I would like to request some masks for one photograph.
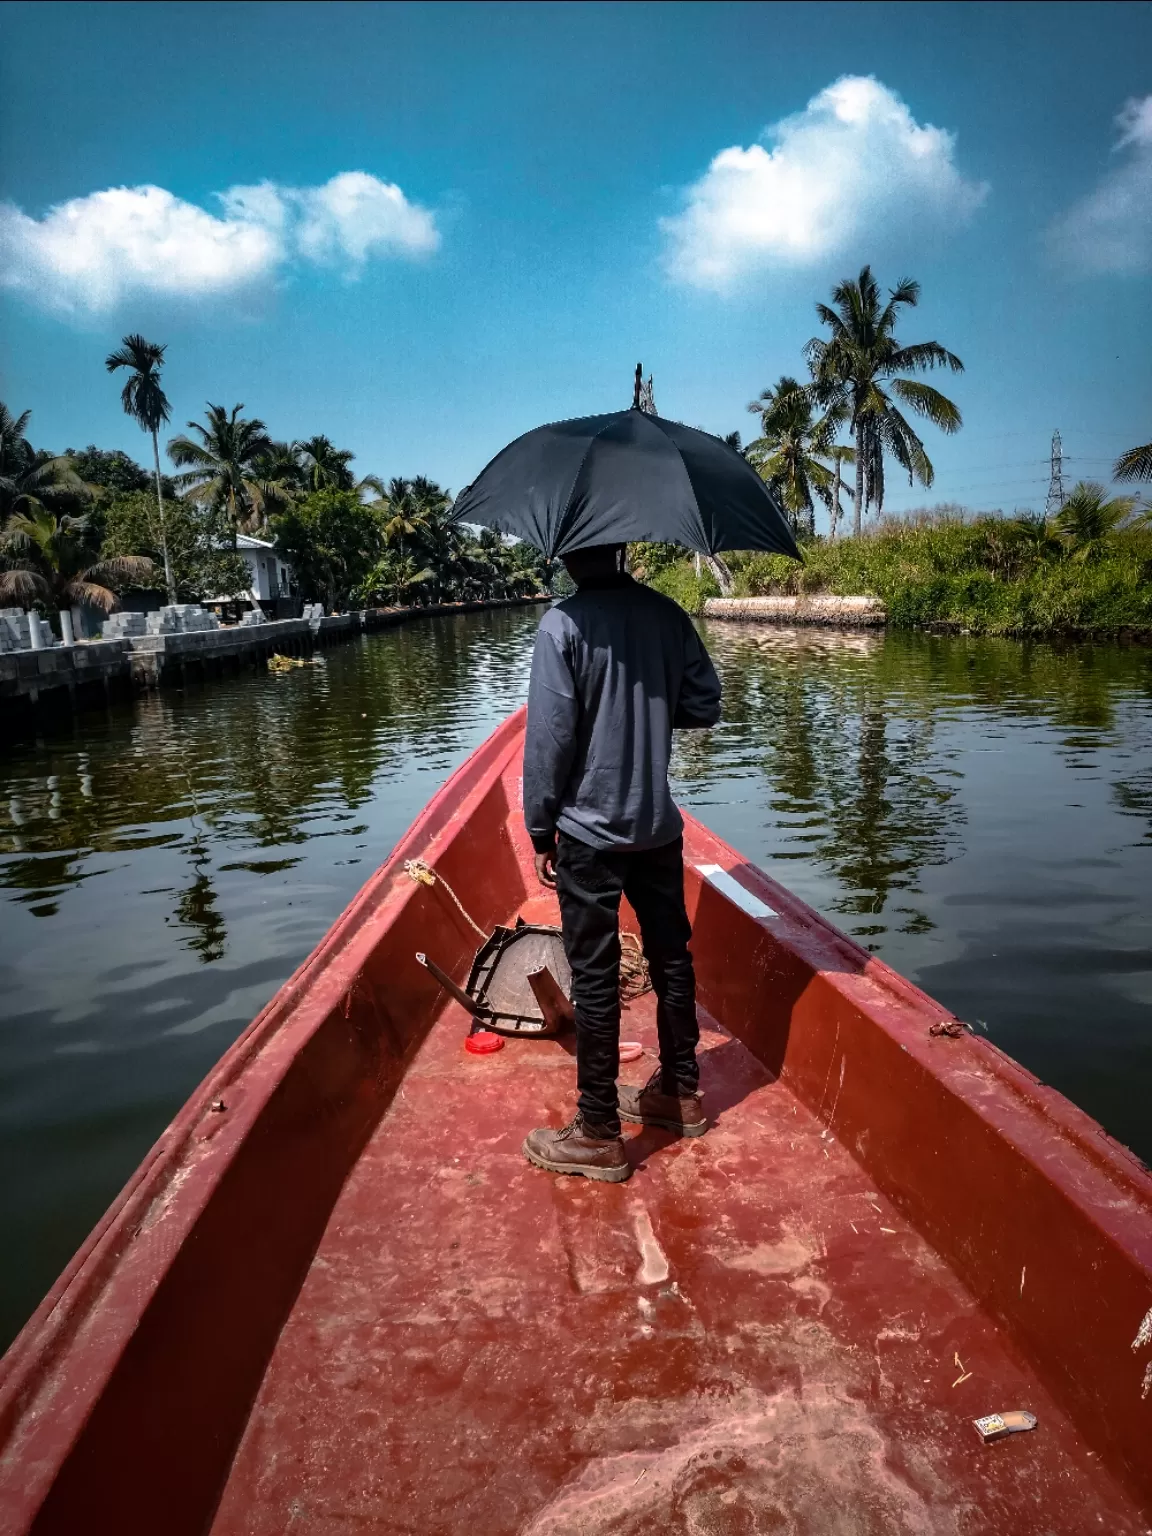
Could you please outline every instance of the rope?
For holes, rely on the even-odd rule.
[[[626,1001],[634,1000],[652,989],[651,979],[640,941],[635,934],[621,933],[620,997]]]
[[[407,860],[404,867],[411,880],[432,887],[438,883],[442,885],[466,921],[482,940],[487,940],[489,936],[475,921],[466,910],[449,883],[443,876],[438,876],[424,860]]]

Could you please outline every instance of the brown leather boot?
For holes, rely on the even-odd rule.
[[[622,1139],[584,1121],[579,1110],[572,1121],[562,1129],[542,1128],[532,1131],[523,1143],[523,1151],[531,1163],[550,1172],[579,1175],[595,1180],[617,1182],[630,1178],[632,1169],[625,1156]]]
[[[700,1092],[668,1094],[661,1090],[661,1070],[657,1069],[643,1087],[620,1086],[618,1090],[619,1100],[619,1113],[622,1120],[655,1126],[676,1132],[686,1137],[701,1136],[708,1128],[708,1122],[703,1112]]]

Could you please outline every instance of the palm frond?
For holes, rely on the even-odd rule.
[[[964,365],[958,357],[934,341],[895,348],[887,360],[887,366],[892,371],[904,370],[925,371],[938,367],[945,367],[954,372],[964,372]]]
[[[913,478],[929,488],[934,482],[934,469],[922,442],[912,426],[897,409],[891,407],[880,424],[882,441],[909,475],[910,484]]]
[[[1152,480],[1152,442],[1129,450],[1120,456],[1113,469],[1113,478],[1122,481]]]
[[[933,387],[918,381],[903,379],[897,379],[892,382],[892,390],[905,404],[946,433],[951,434],[959,430],[962,424],[962,416],[955,404]]]
[[[0,571],[0,605],[30,608],[38,601],[51,601],[52,591],[49,582],[37,571],[21,566]]]
[[[143,556],[116,556],[103,559],[90,567],[79,578],[102,584],[119,582],[142,585],[155,576],[156,568],[153,560]]]
[[[105,586],[81,576],[66,582],[59,591],[67,606],[88,606],[109,615],[115,606],[116,594]]]

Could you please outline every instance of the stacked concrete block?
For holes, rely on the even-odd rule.
[[[245,611],[240,618],[240,627],[250,628],[266,623],[266,618],[261,608],[252,608]]]
[[[145,614],[133,612],[117,612],[105,619],[102,630],[102,638],[106,640],[123,639],[144,635],[147,631]]]
[[[308,620],[311,624],[317,624],[325,615],[325,609],[323,603],[317,602],[318,603],[304,605],[303,612],[303,617]]]
[[[152,635],[162,635],[196,633],[215,630],[219,627],[219,621],[215,615],[208,612],[197,604],[164,605],[156,612],[146,616],[146,629],[142,632]]]
[[[54,634],[50,623],[42,619],[33,611],[26,612],[18,608],[0,609],[0,652],[44,649],[60,644]]]
[[[23,609],[13,607],[0,610],[0,653],[5,653],[29,649],[31,645],[29,622],[28,616]]]

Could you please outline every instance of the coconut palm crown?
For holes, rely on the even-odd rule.
[[[230,413],[224,407],[207,403],[207,425],[189,420],[188,429],[196,436],[180,435],[169,441],[168,453],[175,464],[187,467],[176,478],[192,500],[226,511],[235,536],[237,531],[251,531],[264,527],[266,510],[266,482],[261,468],[274,447],[262,420],[242,418],[243,404],[234,405]]]
[[[763,479],[778,492],[798,533],[814,534],[814,494],[831,508],[834,474],[822,460],[832,457],[834,438],[848,411],[837,402],[824,415],[816,416],[813,392],[790,376],[783,376],[774,388],[764,390],[756,401],[750,403],[747,410],[761,417],[761,436],[743,451]]]
[[[930,487],[935,473],[921,440],[897,402],[949,434],[959,430],[962,420],[958,407],[933,386],[901,375],[943,367],[955,372],[963,371],[962,361],[936,341],[902,344],[894,334],[902,309],[917,305],[921,288],[913,279],[903,279],[884,302],[870,267],[865,265],[856,279],[845,279],[832,290],[833,307],[817,304],[819,319],[832,331],[829,339],[813,338],[805,348],[817,397],[825,407],[844,406],[855,446],[854,533],[859,534],[863,509],[869,504],[882,511],[884,496],[884,456],[889,453],[913,480]]]
[[[158,431],[170,418],[170,405],[161,385],[161,372],[167,345],[150,342],[137,332],[123,337],[120,349],[109,354],[105,360],[106,371],[113,373],[122,368],[128,369],[128,376],[121,393],[121,401],[125,412],[151,435],[154,453],[154,470],[168,603],[176,603],[176,590],[167,545],[158,443]]]
[[[4,403],[0,401],[0,527],[15,513],[31,514],[60,499],[76,501],[90,494],[66,457],[35,451],[25,434],[32,414],[27,410],[15,418]]]
[[[1072,489],[1052,523],[1064,542],[1071,559],[1081,563],[1095,560],[1107,552],[1112,536],[1147,516],[1141,511],[1138,498],[1134,496],[1108,497],[1103,486],[1096,482],[1080,482]]]
[[[309,439],[293,444],[303,458],[302,472],[310,490],[336,489],[347,490],[355,488],[354,478],[349,467],[354,455],[351,451],[338,449],[325,435],[317,435]]]

